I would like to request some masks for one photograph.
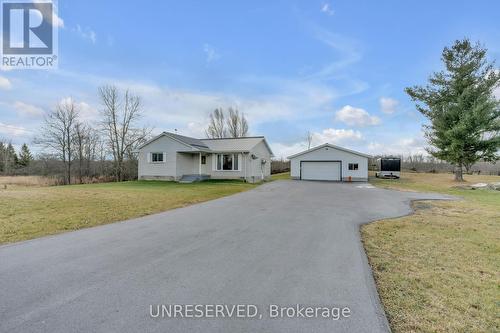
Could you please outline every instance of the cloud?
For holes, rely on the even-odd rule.
[[[54,9],[52,14],[52,20],[51,24],[55,27],[62,28],[64,28],[64,20],[58,16],[57,11],[59,9],[55,8]],[[42,11],[41,6],[40,8],[39,3],[35,2],[34,5],[35,7],[40,9],[40,11]],[[34,16],[35,15],[40,15],[39,12],[35,12]]]
[[[362,57],[361,47],[358,42],[352,39],[319,27],[313,24],[312,27],[314,37],[331,49],[335,56],[335,60],[330,62],[325,65],[318,71],[310,76],[310,78],[326,80],[337,79],[339,76],[339,72],[360,61]],[[346,78],[352,80],[352,75],[345,75]]]
[[[336,112],[335,119],[339,121],[343,122],[351,126],[364,126],[377,125],[381,123],[380,119],[375,116],[371,116],[368,112],[361,108],[357,108],[347,105],[341,109]]]
[[[87,103],[83,101],[78,102],[76,101],[71,97],[66,97],[61,99],[59,103],[62,104],[67,104],[73,102],[80,118],[81,120],[86,121],[94,121],[98,118],[99,114],[98,110]]]
[[[19,101],[16,101],[13,106],[18,112],[20,114],[24,116],[31,117],[39,117],[43,115],[44,111],[40,108],[36,106]]]
[[[405,155],[416,154],[429,155],[425,149],[426,144],[425,140],[422,136],[420,137],[410,138],[406,137],[400,138],[393,142],[392,141],[387,143],[371,142],[367,145],[367,148],[370,153],[378,155]]]
[[[55,75],[62,78],[64,82],[70,81],[90,87],[96,87],[109,83],[113,84],[123,92],[126,88],[141,97],[144,116],[140,122],[147,126],[154,126],[158,131],[178,129],[179,134],[191,135],[197,137],[203,137],[208,120],[208,114],[218,107],[234,107],[245,114],[248,120],[251,135],[263,134],[262,129],[275,122],[285,121],[295,124],[302,124],[328,118],[332,111],[332,103],[338,98],[356,93],[359,88],[355,85],[351,86],[349,82],[340,81],[338,85],[333,86],[321,80],[298,78],[285,78],[273,76],[258,76],[248,75],[238,76],[232,79],[232,85],[236,88],[234,93],[194,89],[186,90],[159,84],[149,81],[129,80],[77,72],[59,70]],[[97,109],[99,102],[93,93],[84,99],[87,106],[81,105],[81,109],[88,110],[88,120],[95,120],[99,118]],[[44,95],[47,104],[59,99],[53,89],[46,92],[50,97]]]
[[[91,29],[87,27],[83,28],[78,24],[77,24],[75,29],[73,29],[78,35],[84,39],[89,41],[93,44],[95,44],[96,43],[97,37],[96,33]]]
[[[387,97],[381,97],[379,103],[380,101],[380,107],[382,112],[387,114],[391,114],[396,112],[397,106],[398,108],[399,103],[397,100]]]
[[[271,149],[272,150],[274,154],[276,159],[286,159],[287,157],[295,154],[305,150],[308,148],[307,142],[303,141],[302,142],[298,142],[290,144],[278,143],[270,143]]]
[[[0,89],[6,90],[10,90],[12,87],[12,85],[9,79],[5,77],[1,76],[0,77]]]
[[[207,123],[209,113],[218,107],[226,108],[232,106],[243,112],[248,119],[251,131],[261,124],[280,120],[297,121],[324,117],[333,100],[344,94],[326,86],[309,82],[259,77],[246,77],[239,79],[236,84],[248,87],[266,87],[266,94],[251,95],[222,93],[207,91],[185,90],[172,88],[150,83],[139,83],[135,81],[121,81],[110,79],[99,79],[99,84],[106,82],[113,82],[120,90],[129,89],[142,98],[145,117],[144,121],[165,129],[177,128],[180,134],[193,133],[205,133],[200,130],[194,131],[195,124],[204,124],[203,131]]]
[[[209,63],[210,63],[217,60],[221,57],[214,47],[208,44],[204,44],[203,49],[204,54],[205,52],[206,58],[206,62]]]
[[[329,143],[337,145],[346,145],[350,146],[361,143],[363,140],[363,136],[360,131],[349,129],[342,129],[328,128],[318,132],[311,133],[312,137],[311,148],[325,143]],[[279,143],[271,143],[271,147],[277,159],[278,158],[286,158],[286,157],[302,151],[308,149],[308,144],[306,138],[305,140],[289,144]]]
[[[335,13],[333,9],[329,3],[323,3],[321,7],[321,12],[322,12],[330,16],[334,15],[334,13]]]
[[[60,28],[64,28],[64,20],[61,18],[55,13],[54,12],[53,19],[53,26]]]
[[[354,141],[359,141],[363,139],[363,137],[360,131],[356,131],[351,129],[340,129],[328,128],[320,132],[314,132],[312,135],[313,141],[312,139],[313,146],[324,144],[324,143],[341,144],[349,142],[350,143]]]
[[[20,136],[28,134],[29,132],[26,128],[18,126],[11,125],[0,122],[0,133],[9,136]]]

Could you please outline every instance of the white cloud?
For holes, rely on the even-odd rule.
[[[325,143],[338,144],[353,143],[351,142],[359,141],[363,139],[363,137],[360,131],[349,129],[339,129],[329,128],[324,130],[321,132],[314,132],[312,135],[313,140],[312,141],[313,146],[321,145]]]
[[[396,112],[397,106],[398,108],[399,103],[397,100],[387,97],[384,97],[380,98],[380,107],[382,112],[387,114],[391,114]]]
[[[393,142],[386,143],[374,142],[370,142],[367,146],[368,152],[375,155],[401,155],[419,154],[428,155],[425,149],[426,143],[423,137],[417,137],[415,138],[401,138]]]
[[[307,144],[308,143],[304,141],[302,142],[298,142],[290,144],[278,143],[270,143],[271,149],[272,150],[274,154],[276,159],[282,159],[280,158],[286,159],[287,157],[295,154],[305,150],[308,148]]]
[[[208,44],[204,44],[203,49],[204,54],[205,52],[206,58],[206,62],[209,63],[210,63],[217,60],[221,57],[214,47]]]
[[[347,105],[341,109],[336,112],[335,119],[339,121],[343,122],[351,126],[364,126],[377,125],[381,122],[379,118],[375,116],[371,116],[367,111],[361,108],[357,108]]]
[[[322,12],[330,16],[331,16],[335,13],[333,9],[329,3],[323,3],[321,7],[321,12]]]
[[[58,8],[54,8],[52,19],[52,24],[54,27],[63,28],[64,28],[64,20],[58,16],[57,12],[58,10]],[[34,12],[34,15],[40,15],[39,12]],[[38,3],[37,4],[35,1],[34,6],[37,7]],[[39,6],[38,8],[40,8]]]
[[[43,115],[44,111],[39,107],[19,101],[16,101],[13,106],[21,115],[31,117],[38,117],[42,115]]]
[[[145,116],[143,121],[165,129],[177,128],[180,134],[196,133],[205,135],[201,130],[194,130],[195,124],[204,124],[202,130],[206,126],[209,113],[219,106],[225,108],[232,106],[243,112],[248,119],[251,131],[261,124],[285,119],[289,121],[298,121],[325,115],[325,111],[329,109],[332,101],[342,94],[324,86],[306,82],[302,82],[261,78],[244,78],[238,84],[250,86],[263,86],[268,87],[270,91],[281,90],[273,94],[261,95],[248,97],[243,95],[235,95],[212,92],[204,92],[174,89],[148,83],[139,83],[130,81],[100,80],[101,84],[106,81],[115,82],[117,87],[122,90],[127,89],[139,95],[144,103],[143,107]]]
[[[60,28],[64,28],[64,20],[61,18],[55,13],[54,12],[53,21],[53,26]]]
[[[1,76],[0,77],[0,89],[8,90],[11,89],[12,85],[9,79],[5,77]]]
[[[78,35],[84,39],[89,41],[93,44],[95,44],[97,39],[97,36],[95,32],[91,29],[87,27],[83,28],[78,24],[77,24],[75,29],[74,30]]]
[[[318,132],[312,132],[312,137],[311,148],[322,144],[329,143],[337,145],[345,145],[352,146],[363,141],[363,134],[359,131],[348,129],[340,129],[328,128]],[[271,147],[274,153],[276,158],[286,158],[286,157],[302,151],[308,149],[308,144],[305,138],[304,140],[290,144],[278,143],[271,143]]]
[[[94,121],[98,118],[99,114],[98,110],[87,103],[82,101],[78,102],[73,99],[74,98],[68,97],[66,97],[61,99],[59,103],[61,104],[65,104],[73,102],[81,120],[86,121]]]
[[[0,122],[0,133],[9,136],[20,136],[28,134],[29,132],[26,128],[18,126],[11,125]]]
[[[309,78],[326,80],[333,79],[337,79],[340,77],[339,72],[348,67],[360,61],[362,58],[361,45],[355,40],[313,25],[314,37],[331,49],[335,60],[330,62],[325,65],[318,71],[310,76]],[[344,75],[345,79],[353,80],[350,75]],[[367,84],[363,83],[365,87],[365,89]]]

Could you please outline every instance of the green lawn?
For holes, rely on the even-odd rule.
[[[104,224],[185,206],[229,195],[253,188],[257,185],[236,181],[220,181],[212,180],[199,183],[187,184],[181,184],[173,182],[151,181],[133,181],[129,182],[63,186],[38,187],[30,186],[7,186],[7,189],[0,188],[0,243],[12,242]]]
[[[484,190],[466,190],[456,189],[452,174],[421,174],[407,173],[399,180],[372,179],[372,185],[405,190],[431,191],[461,196],[463,201],[427,201],[414,203],[415,214],[406,217],[372,223],[362,228],[362,237],[377,284],[381,299],[394,332],[500,332],[500,234],[500,191]],[[500,181],[500,176],[465,176],[470,183]]]

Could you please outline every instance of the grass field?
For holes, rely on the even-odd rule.
[[[465,190],[453,188],[456,184],[451,174],[423,174],[407,173],[399,180],[372,179],[371,183],[377,186],[404,190],[441,192],[462,197],[461,201],[426,201],[414,203],[415,215],[372,223],[362,227],[362,237],[377,284],[381,299],[394,332],[500,332],[500,191],[484,190]],[[464,176],[469,183],[500,181],[499,176]]]
[[[133,181],[129,182],[63,186],[32,186],[8,185],[6,189],[0,186],[0,243],[14,242],[113,222],[167,210],[213,199],[250,189],[257,186],[239,181],[218,181],[212,180],[199,183],[185,184],[157,181]]]

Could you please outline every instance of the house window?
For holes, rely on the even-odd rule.
[[[201,164],[204,165],[206,164],[206,156],[201,156]]]
[[[156,153],[151,153],[151,161],[154,163],[159,163],[164,161],[163,157],[163,153],[159,152],[154,152]]]
[[[235,171],[239,170],[238,159],[238,154],[217,154],[216,163],[216,170],[219,171]]]
[[[358,170],[358,163],[349,163],[348,165],[348,169],[351,170]]]

